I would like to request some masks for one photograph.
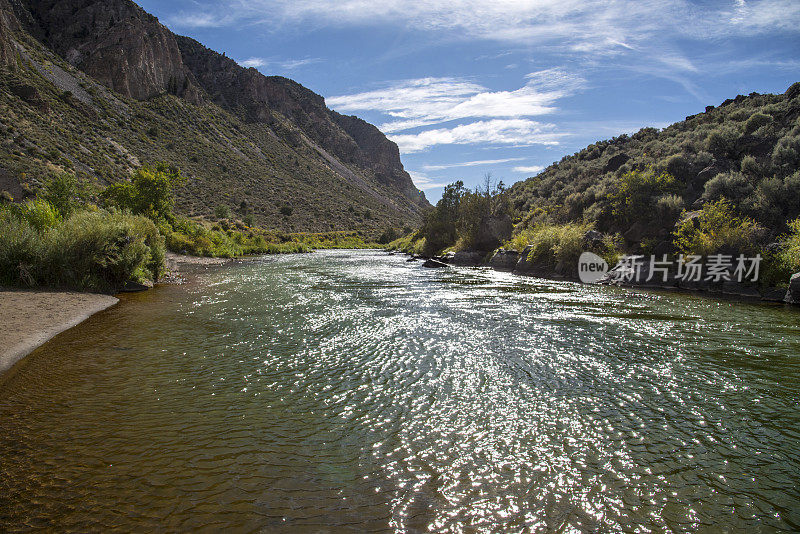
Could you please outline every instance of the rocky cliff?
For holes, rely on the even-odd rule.
[[[0,61],[9,67],[2,72],[9,112],[35,122],[59,120],[77,135],[102,138],[98,145],[85,140],[71,149],[59,145],[48,151],[59,160],[32,157],[27,144],[45,147],[58,141],[29,130],[20,146],[7,146],[10,155],[17,149],[32,167],[63,167],[67,160],[76,171],[104,181],[118,179],[135,163],[162,157],[181,165],[194,175],[182,199],[187,211],[200,215],[213,209],[213,201],[203,192],[213,190],[240,206],[262,205],[260,220],[289,203],[310,213],[289,225],[294,229],[329,229],[329,213],[337,230],[347,226],[342,219],[353,218],[352,227],[415,223],[428,203],[403,168],[397,146],[373,126],[355,117],[343,116],[327,108],[322,97],[287,78],[265,76],[254,69],[244,69],[230,59],[189,38],[175,35],[130,0],[0,0]],[[53,110],[60,116],[30,117],[30,97],[19,110],[13,96],[21,81],[43,101],[36,111]],[[24,162],[10,156],[0,163],[0,169],[22,170]],[[84,129],[75,111],[100,119]],[[91,159],[80,151],[105,153],[110,145],[114,154]],[[290,221],[271,220],[272,226],[283,227]],[[326,195],[333,198],[315,207]]]

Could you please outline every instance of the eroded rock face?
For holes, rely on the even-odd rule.
[[[60,55],[98,81],[119,93],[137,99],[146,99],[165,92],[182,95],[190,92],[191,81],[188,77],[174,35],[154,17],[130,1],[28,0],[26,4],[37,26],[30,30]]]
[[[18,26],[18,22],[14,14],[12,7],[7,0],[0,0],[0,64],[9,65],[15,61],[15,49],[11,36],[13,32],[17,30]]]
[[[374,126],[360,119],[341,115],[327,108],[323,97],[286,78],[265,76],[254,69],[245,69],[226,57],[189,38],[177,36],[130,0],[0,0],[0,7],[16,1],[26,16],[21,26],[67,61],[107,87],[130,98],[143,100],[167,93],[176,95],[195,104],[212,101],[249,122],[263,122],[283,141],[292,147],[312,148],[338,174],[392,209],[419,215],[429,205],[423,194],[418,191],[402,165],[397,145],[389,140]],[[7,47],[0,35],[0,54],[7,55]]]
[[[191,75],[218,105],[232,111],[243,110],[249,121],[272,123],[272,112],[276,112],[291,120],[315,143],[343,163],[367,170],[379,183],[394,187],[416,207],[427,206],[427,201],[420,194],[402,165],[398,147],[373,125],[353,116],[345,116],[328,109],[322,97],[292,80],[278,76],[265,76],[253,68],[245,69],[232,60],[187,37],[176,37],[183,59]]]
[[[463,266],[477,266],[481,264],[483,259],[480,253],[471,251],[461,251],[457,252],[451,252],[442,257],[442,261],[443,261],[449,264]]]

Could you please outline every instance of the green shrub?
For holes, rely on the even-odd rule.
[[[746,155],[742,160],[740,166],[741,171],[743,174],[756,176],[761,174],[761,169],[754,157],[750,155]]]
[[[58,226],[38,230],[25,219],[10,212],[0,213],[0,222],[7,230],[0,234],[0,280],[5,284],[13,286],[40,286],[81,290],[115,292],[131,279],[148,278],[156,280],[163,271],[164,244],[155,226],[149,219],[116,212],[98,210],[78,212]]]
[[[282,206],[279,211],[282,215],[287,216],[287,217],[292,215],[293,213],[293,208],[289,206]]]
[[[219,205],[215,207],[214,214],[217,219],[227,219],[231,217],[231,211],[228,205]]]
[[[763,229],[752,220],[748,218],[741,218],[737,216],[731,203],[726,198],[718,201],[706,203],[700,211],[699,216],[695,219],[686,219],[678,226],[673,234],[676,249],[683,254],[693,254],[706,256],[719,253],[728,254],[756,254],[760,249],[760,242]]]
[[[4,230],[0,234],[0,285],[9,286],[35,286],[40,276],[39,272],[44,264],[47,256],[47,248],[42,241],[42,234],[33,228],[28,221],[7,210],[1,210],[0,215],[0,224]]]
[[[709,152],[719,157],[727,157],[734,151],[735,143],[739,136],[738,131],[732,126],[726,125],[713,130],[708,136],[706,140],[706,146]]]
[[[656,212],[661,219],[664,220],[674,221],[679,217],[684,208],[684,201],[681,196],[672,194],[660,196],[656,203]]]
[[[45,181],[43,188],[38,196],[52,205],[62,218],[67,218],[85,203],[89,195],[89,191],[86,187],[81,185],[77,178],[73,175],[68,173],[61,173]]]
[[[744,126],[744,131],[746,134],[750,134],[754,132],[763,126],[770,124],[773,120],[771,116],[760,112],[756,112],[749,117]]]
[[[795,273],[800,272],[800,217],[788,223],[790,230],[788,234],[784,237],[785,241],[785,245],[781,253],[781,259],[791,273]]]
[[[13,207],[20,217],[29,223],[35,230],[40,232],[56,226],[61,222],[62,218],[60,213],[48,200],[38,199],[34,200],[28,200],[23,204]]]
[[[704,198],[712,200],[717,200],[724,198],[739,203],[753,193],[754,189],[752,185],[745,176],[737,172],[720,173],[705,184]]]
[[[557,225],[551,224],[541,224],[521,231],[504,244],[505,248],[521,251],[530,246],[527,256],[527,260],[536,263],[554,267],[560,263],[567,265],[573,264],[577,265],[579,256],[586,248],[584,237],[592,225],[576,224]]]
[[[800,136],[786,136],[781,138],[774,148],[772,157],[775,165],[791,167],[800,164]]]
[[[647,220],[653,217],[656,200],[665,194],[675,192],[678,188],[674,177],[666,172],[658,174],[651,169],[645,171],[633,170],[623,175],[618,182],[616,192],[610,195],[610,200],[612,207],[613,215],[622,222],[628,224],[637,220]]]
[[[174,205],[174,191],[177,186],[183,183],[185,179],[177,168],[163,163],[159,163],[154,166],[146,166],[137,170],[131,180],[115,183],[108,187],[101,195],[109,205],[120,209],[127,210],[136,215],[142,215],[156,221],[167,220],[172,217],[172,212]]]

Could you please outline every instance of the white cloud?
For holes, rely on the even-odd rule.
[[[325,101],[331,107],[342,112],[367,111],[378,111],[396,119],[379,126],[382,131],[390,133],[457,120],[475,118],[517,118],[549,114],[558,111],[555,102],[578,91],[586,85],[584,79],[557,68],[527,74],[527,82],[522,88],[511,91],[493,91],[468,80],[457,78],[427,78],[399,81],[385,88],[357,94],[331,97]]]
[[[721,36],[767,34],[779,31],[797,33],[800,26],[800,4],[795,0],[741,0],[700,5],[688,0],[495,0],[318,0],[230,0],[212,3],[206,0],[202,5],[209,11],[219,13],[239,23],[257,23],[277,27],[288,24],[302,24],[313,27],[339,27],[393,25],[440,34],[446,32],[466,38],[476,38],[530,45],[563,40],[569,49],[578,52],[607,54],[641,47],[666,36],[677,36],[701,39],[714,39]],[[183,24],[209,25],[214,21],[208,14],[183,16]]]
[[[427,171],[437,171],[455,168],[495,165],[509,162],[522,161],[527,158],[515,157],[517,158],[509,158],[489,160],[484,160],[461,162],[447,164],[433,165],[424,165],[423,168]]]
[[[281,70],[293,70],[312,64],[320,62],[322,60],[318,58],[309,58],[297,60],[286,60],[280,61],[257,57],[252,57],[248,59],[238,61],[238,64],[246,68],[262,68],[272,65]]]
[[[293,60],[289,60],[281,62],[281,66],[285,69],[289,70],[293,70],[309,65],[321,62],[322,60],[318,58],[305,58],[307,59]]]
[[[238,17],[234,15],[219,15],[208,12],[196,12],[192,13],[182,12],[165,19],[165,23],[170,26],[181,28],[210,28],[227,26],[235,21]]]
[[[427,190],[446,186],[448,184],[444,182],[440,183],[435,182],[424,173],[412,171],[408,171],[416,187],[421,190]]]
[[[555,126],[526,119],[497,119],[486,121],[479,121],[450,128],[443,128],[428,130],[414,134],[397,134],[388,136],[392,141],[396,142],[403,153],[419,152],[437,145],[501,144],[518,146],[545,145],[557,145],[560,139],[566,135],[555,131]]]
[[[253,57],[243,61],[239,61],[239,63],[242,67],[249,68],[258,68],[263,67],[267,65],[267,61],[262,58]]]
[[[519,166],[513,168],[514,173],[515,172],[529,174],[536,174],[544,170],[544,166]]]

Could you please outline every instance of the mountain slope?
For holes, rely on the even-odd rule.
[[[536,176],[514,185],[509,192],[512,205],[522,219],[522,228],[541,222],[553,223],[582,222],[592,223],[602,232],[621,234],[632,249],[642,246],[662,252],[670,252],[672,231],[684,208],[691,213],[707,203],[724,198],[733,203],[738,213],[757,221],[766,231],[765,239],[774,240],[787,230],[787,221],[800,217],[800,83],[795,83],[782,95],[752,93],[727,100],[718,106],[708,106],[705,111],[661,130],[645,128],[636,133],[598,142],[553,164]],[[648,192],[640,187],[641,203],[632,205],[633,213],[627,218],[615,212],[614,203],[630,171],[648,172],[649,168],[656,175],[667,173],[675,178],[661,191],[654,184]]]
[[[163,159],[180,166],[191,179],[179,196],[178,209],[190,215],[209,215],[221,203],[243,214],[252,213],[259,225],[276,230],[317,231],[336,229],[378,230],[417,222],[427,203],[401,165],[398,148],[373,126],[354,117],[344,117],[326,108],[322,97],[286,78],[262,76],[187,38],[176,36],[129,0],[94,1],[90,0],[0,0],[0,99],[3,142],[0,148],[0,188],[15,194],[33,189],[45,174],[68,169],[106,184],[125,177],[139,164]]]

